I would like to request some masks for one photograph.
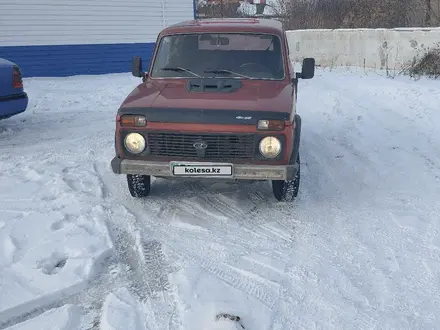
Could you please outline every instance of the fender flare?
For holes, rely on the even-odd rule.
[[[300,142],[301,134],[301,119],[300,115],[296,114],[295,117],[295,124],[296,122],[295,130],[295,134],[293,147],[292,158],[291,158],[293,162],[297,162],[296,161],[299,151]]]

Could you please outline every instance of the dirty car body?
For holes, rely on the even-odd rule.
[[[115,146],[116,155],[111,163],[114,173],[126,175],[131,196],[144,197],[150,193],[151,177],[226,180],[271,180],[275,197],[279,200],[293,200],[299,189],[299,146],[301,127],[301,118],[296,112],[298,78],[310,79],[314,74],[314,59],[304,59],[302,73],[295,73],[289,58],[286,34],[279,22],[265,19],[207,19],[184,22],[166,28],[159,34],[153,56],[148,70],[143,72],[141,57],[135,57],[132,61],[132,72],[134,76],[141,77],[142,81],[123,102],[118,111],[116,121]]]

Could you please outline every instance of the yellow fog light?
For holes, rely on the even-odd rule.
[[[276,157],[280,154],[281,150],[281,143],[279,139],[275,137],[269,136],[264,138],[260,141],[259,148],[259,150],[262,155],[267,158],[274,158]]]
[[[125,138],[124,140],[124,144],[127,150],[134,154],[138,154],[143,152],[145,150],[146,144],[145,138],[140,134],[138,133],[129,133]]]

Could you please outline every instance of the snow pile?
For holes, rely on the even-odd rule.
[[[128,329],[147,330],[145,317],[140,302],[125,288],[123,288],[111,293],[107,296],[104,302],[100,325],[102,330],[123,330]]]
[[[47,175],[42,171],[37,172],[23,167],[22,175],[18,176],[12,187],[7,180],[0,180],[0,199],[7,208],[1,213],[0,244],[0,303],[0,324],[10,318],[18,316],[40,306],[56,302],[85,288],[87,281],[97,273],[102,262],[110,254],[112,245],[107,235],[105,224],[101,220],[103,211],[98,208],[92,209],[87,213],[81,214],[81,205],[75,204],[73,199],[67,208],[59,204],[59,209],[41,207],[40,211],[32,201],[39,195],[49,198],[51,190],[43,190],[39,187],[50,184],[58,179]],[[13,199],[10,195],[17,191]]]

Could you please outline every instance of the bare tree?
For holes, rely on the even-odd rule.
[[[425,13],[424,22],[424,26],[440,26],[440,0],[424,0]]]
[[[238,10],[240,4],[238,1],[228,0],[216,0],[208,2],[203,1],[203,2],[199,1],[197,6],[197,10],[198,16],[203,17],[221,18],[226,17],[237,17],[241,16]]]
[[[415,0],[285,0],[280,7],[282,17],[287,29],[336,28],[388,28],[409,26],[410,20],[411,4]]]
[[[425,25],[428,25],[428,27],[431,23],[431,15],[432,11],[431,0],[425,0],[426,8]]]

